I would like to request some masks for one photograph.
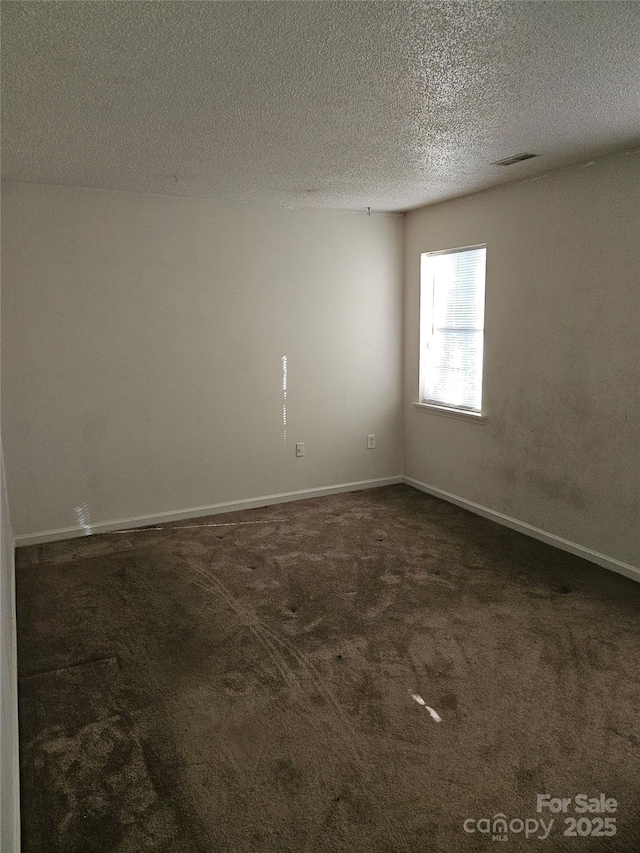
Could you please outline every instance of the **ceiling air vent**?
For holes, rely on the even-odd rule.
[[[523,153],[514,155],[498,161],[493,162],[491,165],[495,165],[508,166],[516,163],[522,161],[536,157],[538,155],[530,153]]]

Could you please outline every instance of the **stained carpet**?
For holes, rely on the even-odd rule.
[[[640,585],[402,485],[135,530],[19,549],[17,575],[23,834],[23,853],[182,853],[322,851],[449,853],[493,849],[487,819],[505,815],[510,850],[633,851],[640,849]],[[577,794],[614,799],[615,837],[593,835],[596,814],[587,812],[589,835],[564,836]],[[566,813],[536,812],[536,794],[573,799]],[[555,820],[546,840],[529,831],[540,817]]]

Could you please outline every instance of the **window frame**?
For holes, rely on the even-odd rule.
[[[481,423],[486,422],[485,370],[486,311],[487,269],[487,243],[469,245],[446,249],[420,252],[419,284],[419,358],[418,401],[413,404],[418,409]],[[424,273],[426,260],[432,257],[456,253],[485,249],[485,260],[483,296],[482,349],[482,369],[480,375],[480,410],[457,406],[431,400],[426,395],[426,384],[427,355],[432,334],[424,335],[426,317],[432,320],[433,302],[433,281],[427,284]],[[428,298],[429,304],[425,305],[427,289],[429,294]]]

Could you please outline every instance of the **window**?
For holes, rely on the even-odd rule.
[[[478,415],[482,413],[482,388],[486,246],[475,246],[439,252],[423,253],[421,257],[420,380],[420,402]]]

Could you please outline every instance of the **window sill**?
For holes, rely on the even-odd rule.
[[[429,412],[476,423],[485,424],[487,419],[486,415],[440,406],[433,404],[418,402],[414,402],[413,405],[417,410]]]

